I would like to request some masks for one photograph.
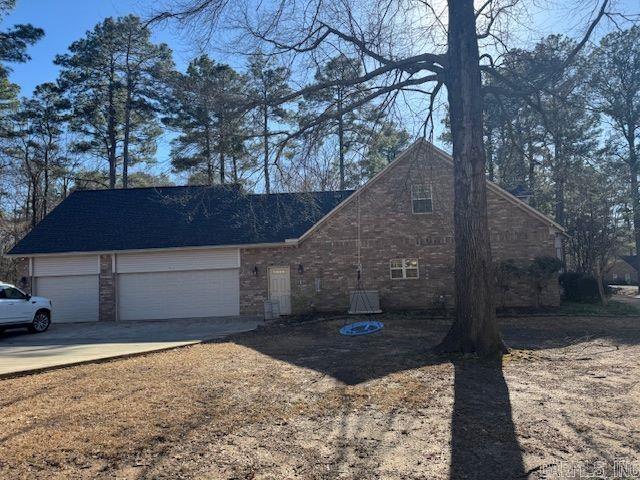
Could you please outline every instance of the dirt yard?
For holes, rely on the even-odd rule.
[[[533,317],[502,320],[503,333],[514,351],[498,365],[469,358],[449,358],[432,355],[429,350],[445,332],[448,321],[386,315],[383,333],[347,339],[336,332],[345,320],[266,328],[213,343],[106,363],[74,367],[26,377],[0,380],[0,477],[5,478],[46,478],[357,479],[439,479],[640,478],[640,318]]]

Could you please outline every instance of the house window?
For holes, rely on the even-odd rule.
[[[412,185],[411,189],[412,211],[415,214],[419,214],[428,213],[432,212],[432,191],[430,185]]]
[[[418,259],[394,259],[390,261],[390,279],[417,279],[419,276],[418,263]]]

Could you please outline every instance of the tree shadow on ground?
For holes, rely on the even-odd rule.
[[[246,347],[278,361],[320,373],[313,381],[301,385],[301,396],[312,399],[320,392],[334,391],[337,396],[335,408],[311,413],[303,422],[317,422],[325,437],[299,440],[297,436],[300,432],[293,421],[286,426],[262,425],[256,429],[264,444],[261,448],[273,451],[308,478],[386,478],[385,461],[402,452],[409,455],[408,461],[430,462],[424,451],[412,452],[410,431],[429,429],[422,421],[420,410],[433,408],[447,416],[442,421],[450,421],[450,460],[448,476],[451,480],[476,479],[526,479],[528,474],[512,416],[511,399],[501,360],[485,361],[474,358],[435,355],[432,350],[447,331],[450,321],[387,316],[383,332],[360,337],[343,337],[338,332],[340,327],[350,319],[335,319],[324,322],[275,326],[221,340]],[[502,325],[507,343],[517,348],[532,350],[572,347],[595,337],[606,337],[622,345],[640,342],[640,323],[622,323],[609,319],[544,319],[512,319]],[[411,398],[409,405],[371,405],[359,403],[360,398],[369,398],[369,386],[353,389],[347,388],[390,377],[381,384],[372,383],[371,388],[408,389],[400,398]],[[400,377],[393,377],[395,373],[439,365],[453,366],[453,376],[450,369],[426,369],[403,378],[414,380],[403,385]],[[257,462],[235,466],[243,476],[274,466]],[[434,396],[454,393],[452,410],[439,406]],[[420,386],[429,385],[430,375],[440,375],[433,381],[441,390],[423,390]],[[325,376],[341,383],[335,389],[331,381],[314,391],[315,382],[323,382]],[[435,429],[433,440],[446,449],[446,430],[440,437]],[[152,461],[146,476],[151,477],[164,466]],[[310,449],[304,442],[322,442],[326,448]],[[204,435],[202,452],[208,451],[211,437]],[[234,426],[234,431],[241,436],[247,434]],[[168,453],[157,458],[174,458]],[[286,381],[290,372],[285,372],[282,380]],[[283,437],[269,441],[271,435]],[[399,427],[407,433],[397,434]],[[320,464],[323,470],[314,470]]]
[[[522,454],[513,423],[509,391],[503,375],[501,360],[489,361],[472,361],[455,360],[454,401],[451,423],[451,453],[450,476],[451,480],[474,479],[514,479],[526,477]]]
[[[449,361],[451,357],[435,355],[431,350],[445,335],[451,323],[450,319],[435,319],[395,316],[384,317],[385,326],[382,331],[369,335],[350,337],[339,335],[340,326],[355,320],[350,318],[303,324],[273,326],[245,334],[229,337],[221,342],[230,341],[257,351],[267,356],[328,375],[348,385],[355,385],[394,373]],[[590,317],[528,317],[502,320],[501,329],[506,342],[511,348],[535,351],[567,347],[597,338],[607,339],[618,345],[631,345],[640,343],[640,318],[623,319]]]
[[[279,360],[320,372],[348,385],[356,385],[403,371],[450,362],[454,367],[454,402],[451,420],[451,453],[450,476],[451,480],[474,479],[514,479],[527,477],[521,449],[513,421],[509,390],[503,374],[502,360],[486,361],[476,359],[435,355],[431,349],[443,338],[451,321],[408,318],[386,319],[384,329],[381,333],[358,337],[343,337],[337,332],[344,321],[337,320],[306,325],[283,326],[233,338],[232,341]],[[599,318],[546,318],[504,319],[502,327],[507,343],[517,349],[536,351],[555,348],[572,348],[595,338],[603,338],[620,345],[640,343],[640,321]]]

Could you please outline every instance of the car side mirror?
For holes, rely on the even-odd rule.
[[[32,295],[28,294],[26,294],[26,301],[29,301],[32,297]]]

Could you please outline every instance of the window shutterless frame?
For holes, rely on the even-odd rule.
[[[396,280],[419,279],[419,265],[417,259],[392,259],[390,262],[390,279]]]
[[[432,189],[431,185],[419,184],[411,185],[411,195],[412,213],[417,214],[433,213]]]

